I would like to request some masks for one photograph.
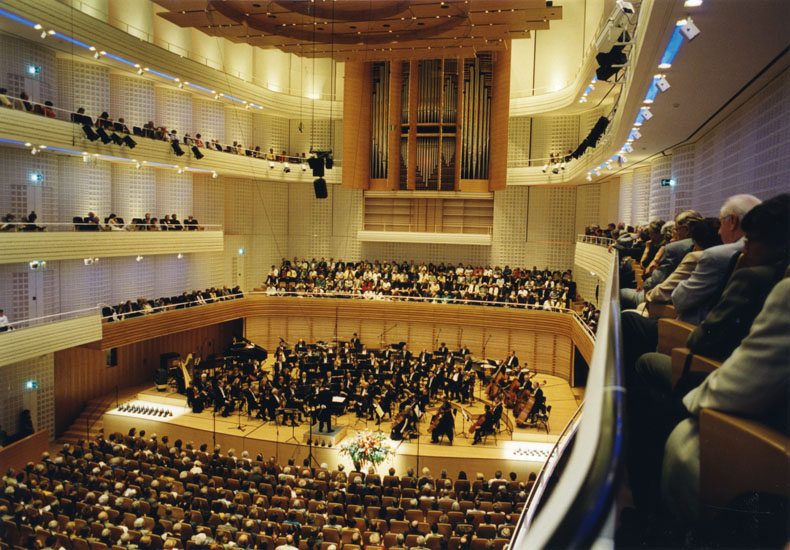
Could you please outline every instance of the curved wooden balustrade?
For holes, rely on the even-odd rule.
[[[270,350],[277,346],[281,338],[292,344],[299,338],[312,341],[348,340],[354,332],[371,348],[377,348],[380,342],[407,342],[414,354],[423,349],[433,350],[442,341],[454,350],[466,344],[475,356],[502,359],[514,349],[522,362],[537,370],[570,379],[572,368],[574,342],[585,358],[592,355],[593,340],[573,316],[561,313],[497,307],[320,298],[285,298],[253,295],[244,298],[150,315],[122,321],[103,324],[103,338],[95,344],[103,350],[240,318],[245,319],[245,337]]]

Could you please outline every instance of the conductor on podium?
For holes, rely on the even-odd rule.
[[[324,432],[324,424],[326,424],[327,432],[332,432],[331,421],[332,393],[328,388],[323,388],[318,395],[318,408],[319,432]]]

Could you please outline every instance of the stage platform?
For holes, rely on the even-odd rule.
[[[260,420],[236,413],[227,417],[212,414],[211,409],[195,415],[187,406],[185,396],[169,391],[159,392],[153,387],[139,392],[132,400],[143,406],[171,411],[170,417],[123,412],[114,407],[103,415],[105,437],[114,432],[127,433],[131,427],[161,436],[167,435],[171,442],[180,439],[185,443],[191,440],[196,448],[203,443],[221,445],[223,452],[233,448],[238,457],[245,449],[254,458],[259,453],[266,457],[275,456],[281,463],[292,457],[299,463],[311,454],[318,463],[326,462],[331,468],[342,462],[349,469],[352,465],[350,459],[339,455],[339,447],[359,432],[382,431],[388,436],[391,430],[391,421],[385,420],[378,427],[375,421],[365,421],[350,413],[333,418],[333,433],[319,433],[317,424],[311,427],[308,420],[294,427]],[[391,447],[396,450],[393,458],[378,468],[384,472],[391,464],[399,472],[404,472],[410,467],[421,468],[426,466],[436,473],[445,468],[453,478],[462,470],[471,475],[479,471],[488,477],[497,469],[507,472],[516,471],[520,477],[539,470],[562,429],[577,408],[577,401],[566,381],[556,377],[539,375],[539,380],[547,382],[543,390],[552,409],[549,425],[536,428],[515,428],[512,433],[505,430],[472,447],[473,435],[468,433],[470,425],[459,412],[456,417],[456,433],[452,446],[445,440],[433,445],[427,430],[433,413],[442,402],[436,403],[425,412],[419,426],[420,437],[409,441],[389,441]],[[483,403],[477,399],[473,405],[464,406],[472,421],[483,411]],[[315,445],[307,445],[309,439]]]

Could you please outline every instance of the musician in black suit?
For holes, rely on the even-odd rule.
[[[474,435],[473,445],[475,445],[481,441],[482,437],[494,432],[494,416],[490,405],[486,404],[482,424],[475,430]]]
[[[510,354],[505,363],[505,366],[509,369],[514,369],[518,367],[519,363],[519,361],[516,355],[514,349]]]
[[[318,412],[319,428],[319,432],[323,432],[325,423],[326,425],[328,433],[332,431],[331,422],[331,409],[333,396],[331,390],[325,387],[318,393],[317,404],[319,408]]]
[[[449,401],[445,401],[441,408],[437,413],[439,416],[438,424],[433,429],[431,443],[438,443],[439,438],[443,435],[447,436],[451,445],[453,440],[455,428],[453,410]]]
[[[470,355],[466,355],[465,357],[464,368],[464,372],[470,372],[472,369],[474,364]]]
[[[437,354],[444,356],[446,356],[447,355],[449,350],[448,349],[445,343],[446,342],[442,342],[437,350]]]
[[[459,351],[459,355],[464,356],[469,355],[470,353],[470,351],[468,347],[464,345],[462,345]]]
[[[350,340],[350,344],[352,348],[358,351],[362,348],[362,345],[360,340],[356,333],[352,333],[354,334]]]
[[[214,403],[215,411],[221,411],[222,417],[227,417],[233,409],[232,402],[229,401],[228,397],[227,389],[223,380],[221,378],[217,384],[214,395]]]
[[[247,402],[248,413],[251,417],[253,411],[259,408],[258,398],[254,390],[250,385],[245,382],[243,385],[242,396]]]

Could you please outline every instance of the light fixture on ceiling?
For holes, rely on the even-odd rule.
[[[644,120],[650,120],[653,116],[652,112],[648,109],[650,108],[643,107],[641,113]]]
[[[661,75],[661,76],[656,83],[656,87],[662,92],[666,91],[671,87],[668,81],[664,75]]]
[[[703,4],[703,0],[685,0],[684,5],[685,8],[697,7],[701,6]]]
[[[638,129],[634,128],[632,131],[631,135],[633,136],[634,140],[637,140],[641,138],[641,134]]]
[[[629,153],[631,153],[633,152],[633,148],[631,144],[630,143],[626,143],[624,147],[625,151]]]
[[[589,183],[590,182],[592,181],[592,177],[591,173],[588,173],[586,177],[586,179]]]
[[[140,262],[145,258],[142,255],[138,255],[136,258],[137,263],[138,262]]]
[[[680,31],[686,39],[690,41],[694,39],[700,32],[699,28],[695,25],[690,17],[686,19],[683,25],[679,20],[678,24],[680,27]]]

